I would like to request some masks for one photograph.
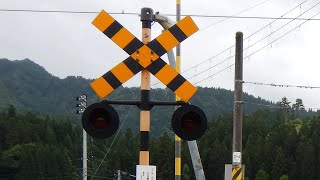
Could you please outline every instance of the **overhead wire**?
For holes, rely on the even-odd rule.
[[[111,149],[113,146],[115,142],[115,141],[119,134],[122,128],[126,121],[130,111],[131,111],[131,110],[133,106],[130,106],[130,107],[127,112],[125,117],[122,123],[121,123],[119,128],[115,135],[115,136],[112,141],[110,146],[104,156],[97,168],[93,174],[91,178],[91,180],[93,179],[101,166],[107,156],[111,150]],[[137,97],[137,94],[135,94],[134,99]]]
[[[189,16],[203,18],[226,18],[222,20],[208,26],[204,28],[200,29],[200,31],[212,26],[213,26],[224,21],[228,19],[251,19],[272,20],[293,20],[291,19],[300,20],[307,20],[307,18],[303,18],[285,17],[281,17],[259,16],[236,16],[239,14],[254,8],[271,0],[267,0],[263,2],[262,2],[237,13],[233,15],[212,15],[192,14],[183,14],[180,16]],[[26,9],[0,9],[0,12],[19,12],[40,13],[54,13],[75,14],[96,14],[100,12],[98,11],[82,11],[62,10],[46,10]],[[139,16],[140,14],[141,13],[133,12],[127,12],[121,11],[123,12],[109,12],[109,14],[118,15],[135,15]],[[308,20],[320,21],[320,18],[315,18],[311,19]],[[174,14],[164,14],[167,16],[177,16]]]
[[[264,1],[259,3],[246,9],[239,12],[231,16],[225,16],[223,17],[224,19],[221,20],[215,23],[209,25],[199,30],[200,31],[207,29],[224,21],[228,19],[233,18],[242,13],[257,7],[271,0],[266,0]],[[196,16],[197,17],[214,17],[212,16],[198,16],[200,15]],[[221,19],[222,17],[221,15],[220,17]],[[195,16],[194,14],[193,16]]]
[[[288,11],[282,15],[278,18],[259,29],[248,36],[243,40],[245,40],[249,39],[251,37],[260,32],[264,29],[268,27],[272,24],[279,20],[280,18],[285,16],[294,10],[299,7],[307,1],[309,0],[305,0],[299,4]],[[223,50],[211,57],[193,66],[182,72],[183,73],[187,72],[193,69],[198,66],[203,64],[213,59],[226,52],[232,48],[236,46],[234,45],[231,46]],[[216,64],[221,64],[226,61],[230,59],[231,57],[228,58]],[[247,49],[250,47],[245,48]],[[216,66],[215,64],[214,67]]]
[[[305,0],[295,6],[291,9],[283,14],[279,17],[261,28],[260,28],[245,38],[244,40],[248,39],[253,36],[260,32],[264,29],[268,27],[283,17],[290,13],[297,8],[298,8],[303,4],[307,2],[309,0]],[[183,74],[209,61],[210,61],[215,58],[228,51],[232,48],[236,46],[234,45],[231,46],[223,50],[209,58],[187,69],[181,72],[181,74]],[[212,68],[216,67],[234,57],[234,55],[232,56],[230,56],[217,63],[202,71],[201,71],[190,77],[188,78],[194,78],[194,77],[204,73],[205,72],[212,69]],[[232,64],[217,73],[215,73],[209,77],[199,81],[194,84],[199,84],[199,83],[204,81],[205,80],[212,78],[212,76],[216,75],[229,68],[233,66],[235,64]],[[151,85],[154,86],[161,83],[162,82],[158,82],[153,84]],[[246,50],[253,46],[251,45],[244,49]],[[300,17],[299,15],[298,17],[294,17],[296,18]]]
[[[243,59],[245,59],[260,51],[268,46],[273,43],[277,41],[290,33],[296,29],[300,27],[305,24],[305,23],[309,21],[310,20],[307,20],[302,23],[296,26],[292,29],[291,30],[286,32],[286,33],[282,35],[270,42],[266,45],[257,50],[252,53],[248,55]],[[310,18],[312,18],[320,14],[320,12],[317,13]]]
[[[250,45],[246,48],[243,50],[246,50],[251,47],[262,41],[271,35],[283,28],[295,20],[296,19],[292,19],[292,20],[286,23],[277,29],[273,31],[259,40],[254,43]],[[312,9],[319,5],[320,3],[319,1],[318,3],[317,3],[305,11],[301,13],[297,16],[297,18],[308,12]],[[309,19],[306,19],[308,22],[310,18],[307,18]]]
[[[242,101],[242,103],[247,104],[261,106],[272,108],[281,108],[281,107],[276,105],[270,104],[266,104],[256,103],[250,102]]]
[[[95,167],[95,160],[94,147],[94,141],[92,136],[91,139],[91,152],[92,164],[93,170]]]
[[[312,89],[320,89],[320,86],[311,86],[299,85],[283,84],[266,83],[260,82],[255,82],[245,81],[241,81],[241,83],[244,83],[258,85],[269,86],[276,87],[280,87],[284,88],[282,87],[289,88],[297,88]]]
[[[289,31],[288,31],[284,34],[270,42],[265,45],[245,57],[244,58],[244,59],[248,59],[251,56],[257,53],[267,47],[271,44],[277,41],[290,33],[296,29],[300,27],[307,22],[309,21],[307,20],[302,23],[298,25]],[[201,80],[200,80],[194,84],[199,84],[199,83],[204,81],[220,73],[233,66],[234,66],[234,63],[230,65],[226,68],[225,68],[222,70]],[[317,13],[311,17],[311,18],[316,16],[320,14],[320,12]]]
[[[40,180],[51,179],[59,179],[66,178],[77,177],[75,176],[58,176],[56,177],[50,177],[40,178]]]
[[[281,107],[280,105],[274,104],[266,104],[256,103],[244,101],[242,101],[243,104],[247,104],[261,106],[270,108],[279,109],[288,109],[292,107],[288,106],[290,107]],[[314,110],[319,111],[320,109],[320,108],[316,108],[310,107],[309,108],[305,108],[305,110]]]
[[[299,24],[289,31],[272,41],[266,44],[266,45],[243,58],[246,59],[247,59],[254,54],[269,46],[271,44],[277,41],[290,33],[294,30],[300,27],[304,24],[310,20],[305,20],[304,22]],[[191,78],[192,78],[197,75],[199,75],[214,67],[210,67],[206,69],[195,75],[190,77]],[[307,13],[305,12],[309,11],[316,6],[320,4],[320,2],[317,3],[317,4],[313,6],[303,13]],[[231,58],[231,57],[229,57],[218,63],[216,64],[221,64]],[[319,14],[320,14],[320,12],[310,17],[309,19],[313,18]],[[207,78],[205,79],[208,79],[217,74],[219,74],[218,73],[214,73],[216,74],[210,76]],[[245,50],[246,50],[250,47],[252,47],[252,45],[244,49]],[[200,80],[200,81],[195,84],[197,84],[201,82],[203,82],[203,80]],[[229,67],[230,67],[234,65],[234,63],[228,66]],[[271,33],[274,33],[275,31],[279,31],[279,29],[276,30]],[[224,70],[228,69],[229,68],[224,68]],[[265,39],[266,36],[262,38],[263,39]],[[222,72],[223,71],[219,71],[219,73]],[[262,40],[257,40],[260,41]],[[253,43],[256,44],[258,43]],[[233,57],[235,56],[231,56]],[[214,66],[215,68],[215,65]]]

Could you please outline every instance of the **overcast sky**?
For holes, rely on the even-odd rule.
[[[314,86],[320,86],[319,71],[320,63],[319,52],[320,32],[320,21],[309,21],[300,26],[298,25],[306,21],[296,20],[289,24],[290,20],[275,20],[259,19],[236,19],[208,18],[192,16],[200,30],[181,44],[182,50],[182,71],[193,68],[182,75],[198,86],[207,87],[220,87],[233,90],[234,82],[234,67],[229,68],[214,76],[207,78],[234,63],[234,58],[225,61],[219,65],[195,77],[195,75],[235,54],[234,47],[230,48],[235,42],[235,33],[241,30],[244,34],[244,38],[249,37],[244,42],[244,57],[249,56],[244,62],[244,81],[283,84]],[[98,78],[128,56],[126,53],[105,36],[91,24],[97,14],[34,13],[24,12],[0,12],[1,31],[0,36],[0,58],[7,58],[11,60],[19,60],[28,58],[42,66],[50,73],[61,78],[69,76],[82,76],[86,78]],[[0,9],[64,10],[77,11],[99,11],[103,9],[110,13],[139,13],[142,7],[150,7],[164,14],[175,14],[175,0],[89,0],[56,0],[52,1],[40,0],[30,0],[21,2],[21,0],[1,0]],[[258,16],[279,17],[303,2],[305,0],[227,0],[223,1],[203,0],[199,1],[191,0],[182,0],[182,14],[201,15],[233,15],[260,3],[265,2],[237,16]],[[244,84],[244,91],[268,100],[279,101],[285,96],[292,102],[297,98],[302,98],[307,108],[320,108],[320,89],[280,88],[268,86],[260,86],[249,84]],[[308,18],[320,12],[320,3],[316,0],[306,0],[303,4],[290,12],[284,17],[296,17],[303,13],[302,18]],[[141,23],[138,15],[112,15],[117,20],[137,37],[141,38]],[[158,36],[162,30],[161,26],[155,23],[152,27],[152,38]],[[126,86],[139,85],[140,77],[138,76],[126,82]],[[274,42],[273,41],[294,28],[297,28],[289,34]],[[268,24],[268,26],[254,35],[250,35]],[[224,50],[227,50],[215,58],[209,59]],[[156,83],[157,79],[152,79],[152,84]],[[313,5],[317,5],[308,11]],[[254,43],[262,39],[260,43]],[[162,58],[167,60],[166,55]],[[170,18],[175,20],[175,16]],[[197,66],[201,62],[205,63]]]

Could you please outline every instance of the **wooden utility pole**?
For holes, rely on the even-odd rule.
[[[234,100],[233,123],[233,153],[232,162],[233,168],[232,175],[232,179],[238,179],[239,176],[241,180],[243,175],[241,166],[242,160],[242,123],[243,109],[242,105],[243,103],[242,99],[243,93],[242,87],[243,77],[243,33],[241,32],[237,32],[236,35],[235,58],[235,73],[234,96]]]

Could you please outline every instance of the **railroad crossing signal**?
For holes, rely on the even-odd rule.
[[[197,88],[195,87],[163,60],[160,57],[197,31],[198,28],[189,15],[187,16],[176,24],[161,34],[156,38],[147,44],[143,43],[132,34],[111,16],[106,11],[102,10],[92,23],[102,32],[121,48],[130,55],[129,57],[117,65],[112,69],[99,78],[92,82],[91,86],[99,97],[100,99],[104,98],[144,68],[145,68],[177,95],[187,103],[197,90]]]
[[[82,118],[83,127],[87,133],[93,137],[102,139],[110,137],[117,131],[119,124],[119,117],[116,111],[110,104],[137,105],[140,109],[146,115],[150,114],[150,109],[156,105],[183,105],[174,112],[172,119],[172,127],[175,133],[184,140],[193,140],[197,139],[203,135],[207,128],[207,120],[203,111],[199,108],[193,105],[187,103],[198,89],[189,82],[164,61],[160,57],[198,30],[198,28],[189,15],[170,28],[153,40],[146,44],[139,40],[105,11],[101,11],[98,16],[94,19],[93,24],[102,32],[126,52],[131,55],[102,76],[91,83],[91,86],[101,99],[107,96],[122,84],[142,70],[146,70],[151,73],[183,100],[175,102],[162,102],[150,101],[149,96],[149,90],[145,89],[141,89],[141,101],[112,101],[104,100],[100,102],[92,104],[84,111]],[[139,126],[144,128],[142,131],[140,128],[141,136],[140,153],[144,153],[148,152],[150,122],[142,121],[145,123]],[[149,33],[145,33],[146,37],[150,37]],[[150,118],[146,116],[146,121]],[[143,157],[147,160],[147,155]]]

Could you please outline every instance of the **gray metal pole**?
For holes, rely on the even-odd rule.
[[[83,180],[87,180],[87,134],[85,130],[83,128]]]
[[[120,180],[121,180],[121,170],[117,170],[117,179]]]
[[[241,162],[242,162],[241,158],[242,146],[242,117],[243,113],[242,100],[243,92],[242,88],[243,74],[243,33],[241,32],[237,32],[236,35],[235,57],[235,69],[234,98],[234,102],[233,123],[233,155],[232,162],[233,166],[241,166]]]
[[[191,156],[193,167],[195,174],[196,180],[204,180],[206,179],[205,176],[203,169],[203,168],[199,152],[196,140],[192,141],[188,141],[188,145],[190,154]]]

